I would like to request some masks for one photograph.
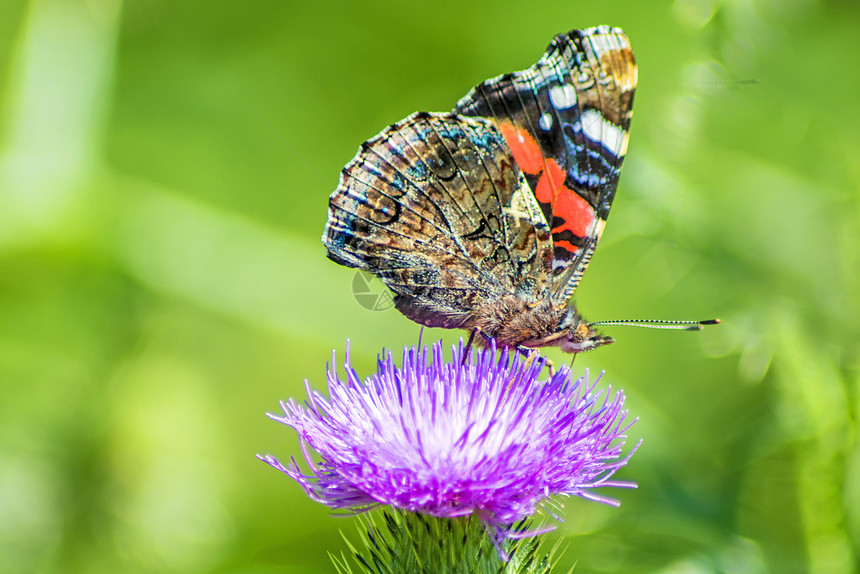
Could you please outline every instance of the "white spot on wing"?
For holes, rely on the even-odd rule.
[[[548,113],[541,114],[539,121],[539,125],[543,130],[548,131],[551,129],[553,123],[553,119],[552,115]]]
[[[565,84],[560,86],[553,86],[549,92],[551,102],[557,109],[566,109],[575,106],[577,102],[576,90],[571,84]]]
[[[608,121],[597,110],[589,109],[582,113],[581,120],[582,128],[586,136],[593,141],[601,143],[608,149],[621,156],[626,155],[628,140],[628,133],[623,129]]]

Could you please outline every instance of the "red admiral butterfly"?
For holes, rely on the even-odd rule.
[[[474,88],[450,113],[415,113],[363,144],[355,158],[343,169],[338,188],[330,197],[328,218],[322,239],[332,261],[376,274],[393,292],[397,309],[414,321],[432,327],[468,329],[494,339],[499,347],[532,348],[556,345],[566,352],[579,353],[614,341],[583,320],[570,301],[600,239],[617,187],[621,165],[626,153],[637,71],[629,41],[621,30],[604,26],[557,35],[539,61],[528,69],[488,80]],[[706,322],[656,322],[672,328],[698,328]]]

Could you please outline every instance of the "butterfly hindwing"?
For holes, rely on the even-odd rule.
[[[552,234],[553,258],[551,274],[553,299],[560,303],[568,301],[581,279],[602,232],[618,183],[620,167],[625,155],[637,73],[630,44],[623,32],[616,28],[598,27],[582,31],[576,30],[555,37],[537,64],[525,70],[497,77],[480,84],[458,103],[455,112],[470,116],[490,118],[498,127],[538,201]]]
[[[500,131],[488,120],[448,114],[417,113],[392,126],[364,144],[353,161],[344,168],[338,188],[330,198],[329,218],[322,238],[331,260],[376,274],[395,294],[398,309],[417,322],[430,326],[457,327],[467,321],[472,311],[506,293],[521,292],[531,297],[548,292],[548,274],[552,259],[551,240],[538,206]]]

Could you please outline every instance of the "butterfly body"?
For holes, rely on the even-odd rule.
[[[603,27],[557,35],[535,67],[483,82],[462,99],[451,113],[417,113],[389,127],[363,145],[354,159],[344,168],[337,190],[332,194],[323,239],[330,259],[375,274],[392,290],[398,311],[425,326],[468,329],[494,339],[498,347],[533,348],[556,345],[566,352],[579,352],[612,342],[582,320],[571,299],[600,236],[613,199],[626,146],[636,72],[628,42],[621,30]]]
[[[612,338],[603,336],[581,319],[574,307],[554,304],[550,298],[531,303],[517,296],[505,296],[475,311],[463,327],[472,330],[476,330],[493,339],[498,347],[519,348],[534,348],[556,346],[569,353],[583,352],[613,342]]]

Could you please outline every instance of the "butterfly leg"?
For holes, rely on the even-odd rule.
[[[462,358],[461,365],[465,364],[469,355],[476,333],[484,334],[479,327],[475,327],[471,332],[466,345],[464,349],[464,353]]]
[[[525,357],[529,363],[538,358],[539,354],[539,349],[533,349],[522,346],[517,346],[516,349],[521,355]],[[551,360],[547,357],[545,364],[549,369],[550,378],[555,375],[555,371],[554,366]]]

